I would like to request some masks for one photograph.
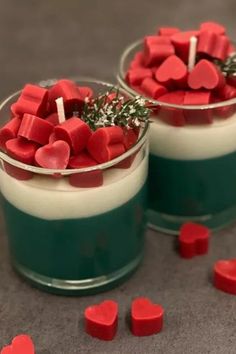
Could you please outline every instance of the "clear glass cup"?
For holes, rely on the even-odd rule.
[[[138,140],[134,146],[122,155],[106,163],[81,169],[54,170],[27,165],[13,159],[3,152],[0,152],[1,167],[0,172],[0,185],[2,196],[2,204],[6,225],[12,263],[17,272],[22,275],[33,284],[47,291],[59,294],[72,295],[89,294],[109,289],[127,278],[138,266],[143,256],[144,236],[146,221],[145,215],[146,201],[146,184],[148,161],[147,136],[148,124],[141,131]],[[95,94],[105,92],[113,86],[109,84],[91,79],[79,79],[74,81],[83,86],[90,86]],[[18,91],[6,99],[0,106],[1,127],[9,118],[11,104],[20,96]],[[53,85],[57,80],[42,81],[39,85],[47,87]],[[103,184],[96,187],[87,186],[96,183],[103,177]]]
[[[155,100],[149,99],[153,109],[150,127],[150,149],[148,187],[148,222],[151,227],[171,234],[178,234],[179,228],[184,222],[191,221],[199,222],[213,229],[219,229],[236,220],[236,99],[221,102],[207,105],[181,105],[169,104]],[[125,75],[131,61],[136,53],[141,50],[143,41],[139,40],[128,47],[121,56],[118,76],[118,80],[122,88],[131,95],[135,96],[140,93],[129,87],[125,80]],[[168,120],[179,122],[183,119],[187,124],[179,127],[168,124]],[[212,119],[213,124],[191,124],[195,121],[201,122]]]

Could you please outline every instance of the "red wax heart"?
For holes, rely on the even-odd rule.
[[[150,69],[137,67],[131,69],[127,72],[126,79],[128,83],[129,84],[133,86],[140,85],[145,78],[150,77],[150,79],[153,75],[152,71]]]
[[[28,140],[32,141],[41,145],[47,144],[48,142],[49,137],[53,130],[53,124],[46,120],[33,115],[28,114],[24,114],[18,133],[18,135]]]
[[[131,310],[131,330],[134,335],[139,336],[145,336],[155,334],[161,331],[163,324],[163,319],[164,311],[161,305],[153,304],[149,299],[144,297],[136,298],[132,303]]]
[[[203,59],[198,62],[194,68],[190,73],[188,77],[188,84],[190,88],[195,89],[206,89],[211,90],[222,87],[224,85],[225,81],[224,77],[220,71],[216,66],[216,65],[209,61],[204,59]]]
[[[65,169],[67,166],[69,161],[70,153],[70,148],[68,144],[64,141],[60,140],[58,140],[53,143],[50,143],[38,149],[35,155],[35,162],[40,166],[44,168],[55,169]]]
[[[210,56],[213,56],[213,52],[216,45],[216,43],[218,35],[215,33],[213,32],[204,31],[200,32],[197,45],[197,53],[204,54],[206,54]]]
[[[103,183],[103,171],[98,169],[97,170],[86,172],[71,174],[69,177],[69,182],[72,186],[76,187],[85,188],[97,187],[102,185]],[[77,169],[86,167],[95,166],[97,165],[97,163],[87,152],[83,151],[76,156],[72,156],[69,161],[68,167],[73,169]]]
[[[182,60],[175,55],[172,55],[165,60],[156,71],[155,77],[157,81],[164,84],[168,84],[172,81],[179,83],[181,83],[186,80],[187,74],[187,67]]]
[[[21,119],[19,117],[15,117],[12,119],[3,126],[0,130],[0,148],[4,150],[5,150],[6,146],[5,145],[8,140],[12,139],[17,137],[17,134],[21,123]]]
[[[170,43],[159,43],[147,42],[144,49],[144,62],[146,66],[152,66],[159,65],[162,61],[175,53],[173,45]],[[165,41],[170,39],[166,39],[163,37]]]
[[[187,123],[186,122],[183,110],[180,108],[175,108],[164,106],[160,106],[159,111],[159,118],[166,122],[167,123],[174,126],[183,126]],[[159,101],[178,105],[183,105],[184,102],[185,92],[180,90],[176,91],[170,92],[158,98]]]
[[[87,307],[84,313],[85,319],[85,329],[88,334],[94,337],[104,340],[112,340],[116,334],[118,322],[118,304],[111,300],[106,300],[100,304]]]
[[[110,127],[106,127],[97,129],[91,136],[88,142],[87,148],[90,154],[97,162],[102,163],[109,161],[122,154],[125,152],[124,141],[124,134],[122,129],[118,126],[114,126]]]
[[[171,36],[181,31],[179,30],[181,29],[174,27],[162,27],[158,29],[158,34],[161,36]]]
[[[91,130],[88,124],[87,125],[84,121],[77,117],[71,117],[61,124],[55,127],[54,132],[55,132],[55,136],[57,140],[63,140],[67,142],[70,146],[73,151],[74,154],[77,154],[84,149],[86,145],[91,134]]]
[[[59,124],[59,120],[57,112],[53,112],[55,113],[52,113],[45,118],[45,120],[51,123],[55,126]]]
[[[220,24],[219,24],[215,22],[203,22],[200,26],[200,31],[206,31],[215,33],[221,35],[225,34],[225,27]]]
[[[230,46],[230,42],[228,37],[223,35],[217,37],[216,41],[212,54],[213,58],[218,59],[222,61],[224,61],[228,56],[228,54]]]
[[[72,114],[74,110],[75,111],[76,111],[80,108],[83,101],[83,99],[80,94],[79,89],[76,84],[72,81],[70,80],[62,79],[57,82],[54,86],[49,89],[49,99],[51,112],[56,112],[57,108],[55,100],[60,97],[64,98],[63,99],[65,111],[68,114]]]
[[[144,37],[144,47],[146,50],[149,45],[165,44],[170,45],[171,43],[171,41],[169,37],[167,36],[160,36],[154,35],[156,36],[148,36]]]
[[[184,115],[188,124],[209,124],[213,122],[213,114],[212,109],[208,108],[206,109],[188,109],[184,110]],[[184,105],[206,105],[210,104],[212,100],[212,96],[211,91],[186,91],[184,98]]]
[[[136,142],[138,139],[139,133],[139,129],[135,130],[136,129],[124,129],[126,128],[123,129],[124,135],[124,144],[125,150],[129,150]],[[134,160],[137,153],[136,151],[135,153],[126,158],[115,165],[112,167],[117,168],[125,169],[130,168]]]
[[[195,223],[189,222],[182,225],[180,230],[179,241],[179,247],[180,255],[184,258],[191,258],[195,256],[196,255],[200,255],[205,254],[208,252],[209,242],[210,230],[206,227],[202,225]]]
[[[142,51],[140,51],[136,53],[133,59],[130,64],[129,69],[130,69],[136,68],[141,67],[142,69],[143,65],[144,56]]]
[[[230,294],[236,295],[236,259],[229,259],[227,260],[221,260],[217,261],[214,265],[214,278],[213,282],[215,287],[221,290]]]
[[[93,96],[93,90],[89,87],[83,86],[79,86],[78,89],[80,95],[83,102],[86,99],[91,99]]]
[[[156,100],[157,99],[161,96],[168,92],[167,91],[166,87],[160,84],[153,79],[151,78],[148,78],[144,79],[141,85],[141,88],[146,95]]]
[[[13,158],[26,164],[32,164],[34,160],[35,153],[38,147],[38,145],[33,142],[28,141],[22,138],[13,138],[15,139],[11,139],[6,142],[6,149],[8,154]]]
[[[221,89],[219,89],[217,93],[219,97],[223,100],[228,100],[236,97],[236,88],[228,84],[224,85]]]
[[[35,85],[27,84],[23,89],[19,98],[16,103],[15,102],[14,109],[15,113],[21,116],[25,113],[31,114],[36,116],[43,117],[47,114],[48,94],[48,90],[44,88]]]
[[[35,354],[35,350],[34,345],[31,339],[28,335],[18,335],[12,340],[12,344],[5,347],[1,350],[1,354]]]
[[[188,31],[184,32],[178,32],[171,36],[171,40],[175,48],[176,56],[177,54],[186,64],[188,61],[189,52],[190,42],[190,38],[193,36],[198,36],[199,32],[197,31]]]

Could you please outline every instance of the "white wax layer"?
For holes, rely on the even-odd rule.
[[[148,153],[142,160],[143,151],[141,150],[135,159],[132,165],[129,169],[118,169],[112,168],[104,172],[104,182],[103,186],[95,188],[78,188],[71,186],[68,182],[66,177],[58,180],[43,176],[34,176],[30,181],[20,181],[10,176],[2,170],[0,170],[0,186],[3,196],[12,204],[17,208],[31,215],[44,219],[52,220],[59,219],[80,218],[94,216],[109,211],[122,205],[127,202],[136,195],[144,184],[147,176]]]
[[[231,117],[226,119],[215,119],[213,124],[194,126],[174,127],[154,118],[152,120],[154,121],[150,125],[150,152],[155,155],[167,158],[183,160],[191,160],[212,158],[221,156],[236,151],[236,114]]]

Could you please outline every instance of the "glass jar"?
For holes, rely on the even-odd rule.
[[[204,224],[212,229],[219,229],[236,220],[236,99],[229,100],[207,105],[183,105],[169,104],[156,100],[148,99],[153,107],[153,112],[150,127],[150,151],[148,185],[148,219],[150,227],[172,234],[178,234],[180,226],[185,222],[192,221]],[[121,56],[118,79],[122,88],[131,95],[135,96],[140,94],[129,86],[124,78],[129,65],[135,54],[142,49],[142,40],[139,40],[128,47]],[[176,125],[184,120],[185,126],[171,126],[168,121],[175,121]],[[207,121],[212,124],[201,124]]]
[[[67,295],[88,294],[97,292],[111,288],[129,276],[138,266],[143,256],[145,224],[146,190],[146,182],[148,162],[147,137],[148,126],[146,125],[140,132],[139,138],[134,146],[122,155],[106,163],[79,169],[53,170],[27,165],[13,159],[3,152],[0,152],[1,167],[0,174],[0,185],[2,196],[2,206],[5,218],[12,263],[17,272],[38,287],[50,292]],[[90,86],[95,94],[104,93],[113,86],[103,82],[87,79],[79,79],[75,82],[82,86]],[[19,97],[19,92],[9,97],[1,104],[0,109],[1,127],[9,118],[10,106]],[[48,80],[39,84],[48,88],[58,80]],[[103,183],[91,188],[87,183],[92,181],[92,185],[102,178]]]

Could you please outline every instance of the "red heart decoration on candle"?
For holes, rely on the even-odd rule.
[[[107,300],[99,304],[90,306],[86,308],[84,313],[85,319],[85,328],[87,333],[94,337],[105,340],[112,340],[116,334],[118,318],[118,304],[111,300]]]
[[[155,76],[156,80],[161,83],[167,84],[171,81],[183,82],[186,79],[187,75],[187,67],[183,61],[178,57],[176,55],[172,55],[165,60],[156,71]]]
[[[164,311],[161,305],[152,303],[149,299],[144,297],[136,298],[132,303],[131,310],[131,330],[134,335],[139,336],[145,336],[154,334],[160,332],[162,328],[163,324],[163,319]]]
[[[11,345],[6,346],[1,350],[1,354],[35,354],[34,344],[33,343],[30,337],[26,335],[17,335],[12,341]]]
[[[211,90],[222,87],[224,85],[225,81],[224,77],[220,71],[216,66],[216,65],[209,61],[204,59],[203,59],[198,62],[194,68],[190,73],[188,77],[188,84],[191,89],[206,89]]]
[[[220,260],[215,263],[214,268],[214,286],[219,289],[225,292],[236,295],[236,259],[229,259],[227,260]]]
[[[53,143],[50,143],[38,149],[35,154],[35,161],[40,167],[52,169],[65,169],[67,166],[69,161],[70,153],[70,148],[68,144],[64,141],[60,140],[58,140]]]
[[[179,246],[180,254],[183,258],[191,258],[196,255],[200,255],[205,254],[208,252],[209,242],[210,231],[206,226],[195,223],[189,222],[184,224],[183,224],[180,230],[179,242]]]
[[[122,128],[118,126],[114,126],[110,127],[106,127],[97,129],[91,136],[88,142],[87,148],[90,154],[97,162],[102,163],[109,161],[122,154],[125,152],[124,141],[124,134]]]

